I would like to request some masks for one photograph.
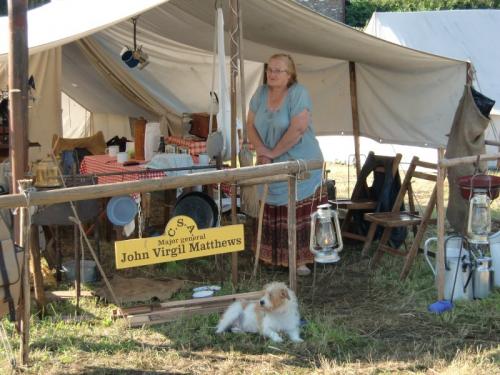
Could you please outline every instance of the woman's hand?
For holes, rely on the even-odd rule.
[[[267,157],[263,155],[258,155],[257,158],[257,165],[269,164],[272,163],[272,159]]]
[[[275,158],[273,151],[264,146],[262,146],[257,148],[256,147],[257,156],[260,157],[264,157],[271,160]]]

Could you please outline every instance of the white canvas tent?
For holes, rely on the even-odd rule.
[[[465,81],[466,64],[462,61],[441,57],[404,48],[373,37],[321,16],[290,0],[240,0],[242,7],[248,98],[260,82],[263,64],[273,52],[286,52],[292,54],[298,64],[299,80],[309,88],[313,101],[313,121],[317,135],[353,134],[349,71],[349,61],[355,62],[360,135],[390,143],[424,146],[444,145]],[[31,61],[41,54],[51,53],[52,59],[45,66],[53,70],[54,82],[60,77],[60,87],[92,113],[98,113],[172,120],[183,112],[207,111],[211,77],[211,55],[214,26],[214,2],[202,0],[144,0],[140,2],[129,0],[54,0],[49,4],[29,12],[28,27]],[[132,24],[128,19],[139,14],[137,42],[150,57],[150,63],[144,70],[128,69],[120,60],[120,49],[132,43]],[[41,141],[53,132],[61,132],[60,121],[48,121],[39,116],[30,123],[30,139]],[[7,50],[7,20],[4,16],[0,21],[0,64],[5,63]],[[126,77],[127,87],[117,82],[111,83],[108,78],[117,72]],[[43,109],[60,117],[60,109],[54,100],[53,107]],[[5,68],[0,68],[0,87],[5,84]],[[35,79],[46,76],[42,69],[35,73]],[[33,104],[39,106],[46,93],[40,93],[40,101]],[[224,1],[226,20],[230,13]]]
[[[365,29],[367,33],[394,43],[419,50],[452,58],[469,61],[473,64],[475,74],[473,83],[475,88],[496,101],[490,116],[492,121],[486,138],[499,140],[500,120],[500,55],[500,10],[488,9],[470,10],[431,11],[417,12],[398,12],[374,13]]]

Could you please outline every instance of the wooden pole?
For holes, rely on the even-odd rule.
[[[97,185],[92,185],[33,192],[30,196],[31,205],[46,205],[65,202],[99,198],[136,193],[174,189],[178,187],[189,187],[199,185],[207,185],[228,182],[236,182],[269,176],[298,173],[299,171],[321,169],[323,165],[323,161],[306,161],[299,167],[296,160],[242,168],[213,171],[179,176]],[[26,198],[21,194],[0,195],[0,208],[13,208],[26,206]]]
[[[466,65],[466,83],[467,85],[471,85],[473,80],[473,73],[472,66],[470,62],[467,62]]]
[[[40,254],[39,241],[38,226],[32,225],[30,229],[30,239],[29,243],[30,259],[30,267],[32,272],[33,278],[33,285],[35,300],[39,309],[43,310],[46,302],[44,289],[43,282],[43,278],[41,266],[41,258]]]
[[[28,157],[28,61],[27,34],[27,0],[8,0],[9,38],[8,71],[9,101],[9,140],[10,160],[12,171],[12,175],[11,192],[18,192],[18,186],[17,181],[23,178],[28,167],[27,161]],[[14,224],[15,242],[20,243],[20,235],[21,229],[20,220],[17,215]]]
[[[360,163],[360,136],[359,119],[357,97],[356,77],[355,64],[354,62],[350,61],[349,64],[350,88],[351,106],[353,126],[353,130],[355,153],[355,160],[356,172],[358,178],[360,173],[361,168]]]
[[[296,240],[296,183],[297,179],[295,174],[289,175],[288,182],[289,195],[288,198],[288,235],[289,257],[288,266],[289,264],[289,287],[295,292],[297,292],[297,283],[296,272],[297,266],[296,259],[297,255]]]
[[[29,271],[29,258],[30,258],[28,249],[30,228],[31,224],[29,207],[25,207],[21,209],[20,222],[22,230],[19,244],[24,250],[24,254],[22,274],[22,299],[20,309],[20,325],[21,337],[20,350],[21,356],[20,361],[23,366],[27,366],[29,359],[29,348],[30,326],[30,303],[31,299],[30,294]],[[30,190],[32,182],[31,180],[19,180],[19,190],[22,192]]]
[[[445,273],[444,244],[445,221],[444,202],[444,184],[446,172],[446,167],[440,166],[444,156],[445,149],[441,147],[438,150],[438,158],[437,181],[436,183],[437,187],[437,239],[438,237],[437,246],[438,278],[438,300],[444,300]]]
[[[237,168],[237,163],[236,159],[237,155],[236,150],[237,128],[236,124],[237,120],[237,84],[236,80],[238,75],[238,47],[237,43],[238,33],[238,0],[230,0],[230,18],[231,24],[230,41],[230,52],[231,56],[230,61],[230,75],[231,97],[231,168]],[[231,184],[231,218],[232,224],[237,224],[237,199],[236,184]],[[234,288],[236,288],[238,280],[238,253],[234,251],[231,255],[232,283]]]
[[[500,158],[500,153],[495,153],[493,154],[482,154],[474,156],[470,156],[460,157],[449,159],[443,158],[439,163],[440,166],[448,168],[449,167],[465,164],[469,164],[481,161],[495,160]]]

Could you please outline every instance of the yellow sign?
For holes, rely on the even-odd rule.
[[[200,257],[244,250],[244,230],[242,224],[199,230],[195,222],[189,216],[175,216],[168,222],[163,236],[135,239],[115,242],[115,250],[116,268],[120,269],[167,262]]]

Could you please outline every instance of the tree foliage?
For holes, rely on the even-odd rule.
[[[436,10],[463,9],[477,9],[500,8],[500,0],[351,0],[346,2],[346,24],[355,27],[361,28],[365,26],[371,17],[372,13],[376,11],[379,12],[415,11]]]
[[[50,0],[28,0],[28,9],[32,9],[50,2]],[[7,14],[7,0],[0,0],[0,16],[6,16]]]

